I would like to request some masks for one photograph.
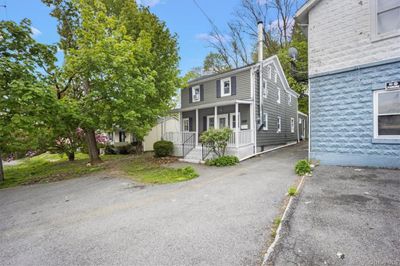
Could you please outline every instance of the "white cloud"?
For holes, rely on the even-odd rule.
[[[36,37],[42,34],[42,32],[38,29],[32,26],[31,25],[32,36],[35,37]]]
[[[161,2],[159,1],[161,0],[137,0],[137,3],[140,5],[151,7],[153,7]]]
[[[257,0],[258,5],[263,5],[267,4],[267,0]]]
[[[216,43],[220,40],[224,43],[228,41],[229,40],[229,36],[227,35],[223,35],[219,37],[209,33],[198,33],[200,34],[196,34],[195,38],[198,40],[214,43]]]

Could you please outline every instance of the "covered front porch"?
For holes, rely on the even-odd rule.
[[[233,131],[228,142],[228,151],[234,151],[244,146],[251,146],[254,142],[255,137],[254,134],[253,101],[247,101],[237,100],[229,102],[214,103],[211,105],[200,105],[195,107],[180,109],[181,132],[165,132],[163,139],[174,142],[175,148],[175,155],[184,157],[191,151],[197,147],[198,151],[202,147],[200,137],[202,133],[212,128],[231,128]]]

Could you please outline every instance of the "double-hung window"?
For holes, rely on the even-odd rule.
[[[400,35],[400,0],[371,0],[372,37],[376,40],[387,38],[395,36]]]
[[[194,86],[196,87],[192,87],[192,102],[199,102],[200,100],[200,86]]]
[[[295,122],[294,118],[291,118],[291,133],[294,133],[295,129]]]
[[[263,128],[261,129],[265,130],[268,130],[268,113],[263,113]]]
[[[267,84],[267,80],[265,79],[263,79],[262,86],[262,88],[263,98],[267,98],[268,94]]]
[[[230,78],[226,78],[221,80],[221,95],[222,97],[226,96],[230,96],[231,94],[231,80]]]
[[[380,90],[378,91],[374,91],[374,139],[400,139],[400,90],[392,91]]]
[[[277,133],[281,133],[281,118],[279,115],[277,118]]]
[[[281,89],[280,88],[276,89],[278,90],[277,93],[277,103],[279,103],[280,105],[281,101]]]
[[[189,132],[190,129],[189,118],[184,118],[183,121],[183,131],[185,132]]]

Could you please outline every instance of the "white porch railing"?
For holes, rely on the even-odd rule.
[[[237,135],[238,137],[238,146],[240,146],[250,144],[252,143],[252,137],[253,131],[251,130],[242,130],[244,131],[239,131]],[[236,131],[232,132],[228,142],[228,146],[236,146]]]
[[[175,144],[182,144],[189,141],[194,143],[195,139],[194,134],[195,136],[196,132],[167,132],[163,135],[163,139],[169,141],[173,142]]]

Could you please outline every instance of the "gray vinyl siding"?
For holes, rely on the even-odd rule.
[[[304,137],[306,139],[308,139],[308,133],[309,135],[308,128],[308,124],[309,124],[308,120],[308,116],[302,115],[304,114],[299,113],[298,116],[299,120],[302,119],[302,124],[298,124],[299,126],[299,137],[300,137],[302,133],[300,132],[304,129],[305,132]]]
[[[265,146],[283,144],[294,141],[297,141],[297,128],[298,124],[297,117],[297,105],[298,107],[297,97],[291,95],[292,101],[290,106],[288,102],[289,93],[285,91],[284,86],[279,77],[276,84],[274,80],[274,75],[276,70],[273,64],[270,64],[272,68],[272,76],[269,80],[268,71],[268,66],[264,66],[263,71],[263,79],[267,80],[268,95],[266,99],[262,97],[263,103],[263,114],[265,111],[268,115],[268,130],[259,129],[257,132],[257,146]],[[260,93],[262,93],[262,87],[260,91],[259,76],[258,71],[256,75],[256,117],[260,119],[258,125],[261,125],[265,121],[262,121],[263,117],[259,114],[260,106]],[[278,117],[281,117],[281,132],[277,134],[278,124]],[[291,118],[294,118],[294,133],[291,132]],[[280,103],[277,103],[278,95],[278,88],[280,88],[281,98]]]
[[[227,73],[226,75],[205,82],[197,81],[199,82],[189,84],[189,87],[182,89],[181,94],[181,108],[184,108],[206,104],[239,99],[240,100],[247,100],[251,98],[250,75],[250,70],[248,69],[242,71],[238,73],[232,74]],[[234,95],[217,98],[216,87],[216,81],[232,76],[236,76],[236,95]],[[202,101],[190,103],[189,100],[189,88],[197,85],[203,85],[204,87],[203,94],[204,92],[204,100]]]

